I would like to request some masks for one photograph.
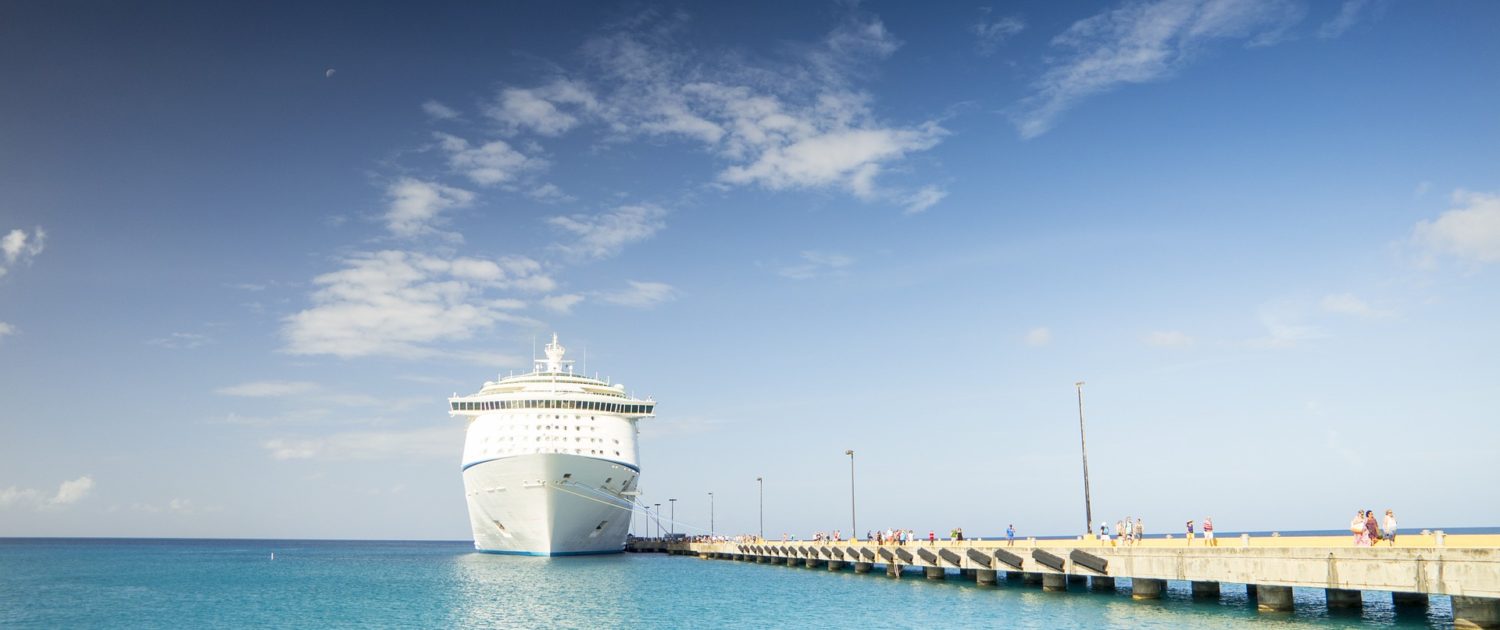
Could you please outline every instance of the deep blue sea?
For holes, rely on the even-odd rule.
[[[1116,593],[1046,593],[1020,584],[979,587],[970,580],[925,581],[918,572],[896,581],[878,571],[866,574],[651,554],[625,554],[557,559],[478,554],[469,542],[85,539],[0,539],[0,628],[210,628],[239,627],[366,628],[393,627],[618,628],[1213,628],[1450,627],[1449,599],[1434,596],[1428,611],[1395,613],[1386,594],[1368,593],[1361,614],[1328,613],[1320,589],[1297,589],[1297,612],[1285,615],[1260,615],[1239,586],[1226,584],[1218,602],[1193,602],[1186,583],[1170,583],[1170,595],[1157,602],[1132,602],[1123,578]]]

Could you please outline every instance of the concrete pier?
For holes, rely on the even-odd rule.
[[[1257,585],[1257,609],[1261,612],[1289,612],[1293,610],[1293,595],[1292,588],[1287,586]]]
[[[1149,600],[1160,599],[1163,593],[1166,589],[1166,580],[1162,579],[1140,578],[1133,578],[1131,595],[1133,600]]]
[[[1042,579],[1043,590],[1049,592],[1059,592],[1067,590],[1067,581],[1063,574],[1051,573],[1042,574],[1043,580]]]
[[[1426,615],[1430,596],[1451,596],[1454,627],[1500,629],[1500,535],[1404,535],[1401,544],[1355,549],[1345,537],[1241,537],[1239,545],[1219,547],[1187,546],[1181,540],[1149,539],[1136,546],[1112,547],[1090,539],[1026,540],[1023,546],[1009,546],[1003,541],[957,541],[906,547],[855,542],[707,543],[636,539],[627,544],[626,551],[814,567],[838,571],[852,563],[856,574],[870,573],[876,561],[886,566],[887,575],[899,579],[903,568],[920,569],[925,577],[937,580],[954,570],[980,584],[995,584],[1003,570],[1006,579],[1054,592],[1073,590],[1068,586],[1088,581],[1090,590],[1115,591],[1118,577],[1130,579],[1133,599],[1162,599],[1168,580],[1189,581],[1194,598],[1217,598],[1224,583],[1246,585],[1247,596],[1261,612],[1288,612],[1294,609],[1293,587],[1324,590],[1329,610],[1360,610],[1366,590],[1388,593],[1395,608],[1405,614]]]
[[[1326,604],[1329,609],[1357,610],[1362,608],[1362,596],[1361,592],[1356,590],[1336,589],[1326,589]]]
[[[1481,629],[1488,630],[1500,628],[1500,599],[1459,596],[1452,596],[1452,604],[1455,629]]]

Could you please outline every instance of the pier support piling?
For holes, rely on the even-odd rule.
[[[886,570],[887,576],[899,579],[901,574],[901,569],[896,563],[888,563],[886,566]]]
[[[1162,579],[1138,578],[1132,578],[1132,599],[1137,600],[1149,600],[1160,599],[1163,593],[1166,589],[1166,581]]]
[[[871,572],[873,568],[873,563],[856,561],[854,564],[854,572],[857,574],[866,574]]]
[[[1361,592],[1357,590],[1337,589],[1330,588],[1326,590],[1326,604],[1329,609],[1357,610],[1362,608],[1362,596]]]
[[[1478,629],[1488,630],[1500,628],[1500,598],[1493,598],[1458,596],[1451,597],[1454,620],[1454,628],[1467,630]]]
[[[1043,578],[1043,590],[1047,592],[1059,592],[1067,590],[1067,580],[1065,575],[1052,573],[1042,574]]]
[[[808,568],[815,568],[819,566],[822,561],[821,559],[812,557],[805,558],[805,566]]]
[[[1257,610],[1261,612],[1289,612],[1293,610],[1293,596],[1291,587],[1283,586],[1256,585],[1257,597]]]
[[[924,567],[924,575],[927,580],[942,580],[946,578],[946,570],[940,567]]]
[[[974,569],[974,583],[983,586],[991,586],[995,584],[996,580],[995,571],[991,569]]]
[[[1023,582],[1027,585],[1041,585],[1043,582],[1043,577],[1041,573],[1031,572],[1025,572],[1023,575]]]
[[[1198,581],[1191,582],[1192,596],[1196,599],[1217,599],[1220,595],[1220,585],[1218,582]]]
[[[1067,574],[1067,584],[1072,585],[1082,585],[1087,584],[1088,576],[1075,574]]]
[[[1427,608],[1429,601],[1429,596],[1423,593],[1393,592],[1392,597],[1393,606],[1400,608]]]
[[[839,571],[844,568],[846,563],[844,561],[834,560],[829,560],[827,563],[828,570],[833,571]]]
[[[1113,592],[1116,587],[1114,578],[1106,576],[1094,576],[1090,578],[1091,582],[1091,588],[1093,591],[1106,592]]]
[[[797,566],[800,562],[800,558],[796,556],[790,556],[785,558],[785,562],[786,566]]]

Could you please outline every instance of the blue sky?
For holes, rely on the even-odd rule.
[[[849,3],[353,6],[198,4],[190,7],[9,5],[0,25],[0,440],[0,535],[466,538],[458,460],[463,426],[446,415],[444,398],[529,363],[533,340],[556,331],[580,360],[661,404],[642,432],[645,502],[677,501],[681,530],[707,526],[710,491],[719,532],[755,531],[757,475],[765,478],[767,533],[848,529],[848,449],[856,450],[861,527],[1073,534],[1082,524],[1075,380],[1085,385],[1095,520],[1142,516],[1151,532],[1212,515],[1222,530],[1338,528],[1354,508],[1394,508],[1411,527],[1496,525],[1495,469],[1500,240],[1499,6],[1478,2],[1164,0],[1090,5]]]

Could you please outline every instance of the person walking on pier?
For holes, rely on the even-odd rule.
[[[931,530],[929,532],[929,544],[935,544],[935,531]]]
[[[1186,521],[1186,543],[1189,547],[1193,541],[1194,535],[1194,521],[1190,519]]]
[[[1366,517],[1365,524],[1366,536],[1369,542],[1367,546],[1372,546],[1378,542],[1381,538],[1380,529],[1373,510],[1365,510]]]
[[[1144,529],[1142,520],[1139,516],[1134,524],[1133,541],[1134,544],[1139,544],[1143,537]]]
[[[1206,545],[1215,547],[1217,546],[1217,542],[1214,537],[1214,527],[1211,517],[1206,517],[1203,526],[1204,537]]]
[[[1353,534],[1354,542],[1354,546],[1371,546],[1366,532],[1365,521],[1365,515],[1363,510],[1357,510],[1356,515],[1351,521],[1349,525],[1350,530]]]
[[[1015,529],[1013,524],[1009,524],[1006,531],[1007,537],[1007,546],[1014,546]]]
[[[1394,546],[1396,538],[1397,522],[1392,509],[1385,510],[1384,527],[1384,538],[1390,546]]]

